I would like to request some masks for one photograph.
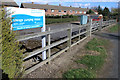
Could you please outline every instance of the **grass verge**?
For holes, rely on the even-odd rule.
[[[89,41],[85,47],[86,50],[95,51],[99,52],[101,54],[97,55],[91,55],[87,54],[81,58],[82,59],[75,61],[78,63],[83,64],[87,66],[87,69],[76,69],[70,70],[63,74],[63,78],[95,78],[96,77],[95,74],[96,70],[100,69],[103,65],[105,61],[106,56],[107,58],[106,52],[107,54],[105,47],[107,44],[108,46],[109,41],[105,40],[106,39],[101,39],[93,38],[90,42]]]
[[[115,25],[111,27],[110,27],[108,31],[111,32],[118,32],[119,28],[119,25],[117,24]]]
[[[95,76],[95,74],[90,71],[86,69],[74,69],[70,70],[63,74],[63,77],[66,78],[94,78]]]

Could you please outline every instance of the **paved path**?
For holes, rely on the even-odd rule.
[[[105,31],[103,32],[98,32],[94,35],[104,38],[105,38],[111,41],[109,42],[112,42],[113,48],[112,46],[108,46],[110,47],[110,50],[108,54],[110,55],[110,56],[107,63],[106,63],[105,67],[101,73],[100,76],[97,77],[102,78],[118,78],[118,43],[120,40],[120,39],[117,38],[120,36],[120,32],[119,34],[117,33],[109,33]]]

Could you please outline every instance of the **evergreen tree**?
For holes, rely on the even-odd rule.
[[[106,6],[103,11],[103,16],[109,16],[110,14],[110,12],[108,8]]]
[[[94,14],[94,13],[91,9],[85,14]]]
[[[0,20],[1,20],[1,24],[0,29],[2,29],[2,35],[0,36],[0,40],[2,44],[2,53],[1,52],[0,55],[2,54],[2,68],[4,74],[8,74],[8,77],[11,78],[16,78],[20,77],[22,70],[23,72],[22,61],[23,57],[21,56],[23,55],[21,50],[20,49],[19,42],[16,41],[15,36],[16,36],[15,32],[11,31],[10,28],[11,24],[11,20],[8,16],[4,15],[7,13],[3,10],[2,11],[0,10],[1,15],[1,19]]]
[[[100,4],[97,9],[98,14],[102,14],[102,7],[101,9]]]

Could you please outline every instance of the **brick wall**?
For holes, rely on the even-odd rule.
[[[82,13],[79,12],[81,11],[72,11],[74,10],[70,11],[70,9],[68,12],[68,9],[65,13],[64,10],[60,10],[62,11],[60,13],[59,10],[54,10],[48,9],[45,13],[45,14],[50,16],[55,15],[53,16],[60,15],[67,15],[67,14],[71,15],[80,14],[84,14],[84,11],[82,11]],[[86,14],[86,13],[85,12],[85,14]]]

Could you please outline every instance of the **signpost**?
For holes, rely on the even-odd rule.
[[[10,16],[12,19],[13,17],[12,22],[13,22],[11,26],[11,30],[15,31],[20,30],[28,29],[41,27],[41,32],[45,32],[46,31],[45,24],[45,11],[44,10],[34,9],[20,8],[10,7],[6,7],[5,10],[9,12],[6,13],[10,14],[8,13],[12,13]],[[44,35],[42,38],[42,47],[45,47],[46,45],[46,39]],[[43,51],[42,54],[42,59],[45,60],[46,58],[46,51]]]

